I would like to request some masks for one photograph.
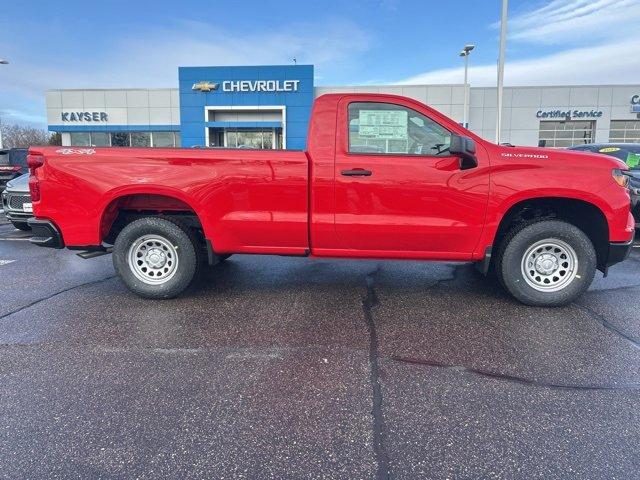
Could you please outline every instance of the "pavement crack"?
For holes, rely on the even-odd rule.
[[[10,316],[43,302],[70,291],[79,288],[107,281],[116,277],[116,275],[112,275],[107,277],[92,281],[83,283],[66,288],[53,293],[47,296],[33,301],[27,304],[17,308],[0,316],[0,321]]]
[[[390,359],[397,362],[452,370],[458,372],[470,373],[476,375],[493,379],[526,385],[554,389],[589,391],[633,390],[640,390],[640,383],[631,383],[615,385],[604,385],[586,384],[582,385],[570,384],[564,384],[533,379],[512,375],[494,372],[486,370],[454,364],[448,364],[431,360],[397,356],[391,356]]]
[[[367,290],[362,302],[364,315],[370,337],[369,348],[370,380],[372,389],[373,403],[372,413],[373,417],[373,447],[377,465],[376,479],[381,480],[386,480],[391,478],[389,457],[384,445],[385,424],[382,409],[383,400],[380,382],[379,347],[377,333],[372,311],[373,308],[378,305],[378,299],[374,288],[376,278],[381,270],[378,265],[375,270],[366,276],[366,284]]]
[[[604,327],[618,336],[629,342],[633,346],[636,348],[640,348],[640,341],[625,332],[616,326],[611,323],[605,316],[596,311],[590,307],[574,302],[572,305],[578,309],[586,313],[590,317],[599,323]]]

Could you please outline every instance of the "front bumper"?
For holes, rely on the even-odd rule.
[[[631,199],[631,208],[632,214],[635,220],[635,224],[636,228],[640,228],[640,188],[631,189],[630,195]]]
[[[39,246],[61,249],[64,248],[64,243],[61,235],[58,229],[51,221],[42,219],[30,218],[27,222],[32,231],[32,237],[29,242]]]
[[[7,219],[13,222],[17,222],[26,223],[33,215],[29,213],[22,212],[10,210],[5,210],[5,215]]]
[[[613,265],[623,261],[628,257],[633,247],[634,240],[633,238],[628,242],[610,242],[607,254],[607,260],[605,264],[605,274],[607,269]]]

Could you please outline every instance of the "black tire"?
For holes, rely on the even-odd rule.
[[[136,220],[125,226],[117,236],[113,249],[113,262],[116,272],[131,291],[144,298],[161,299],[174,298],[184,291],[197,278],[199,269],[203,262],[200,243],[194,234],[185,226],[175,221],[157,217],[144,217]],[[169,252],[173,249],[173,256],[169,254],[167,260],[175,256],[175,263],[170,278],[163,280],[148,278],[144,281],[139,277],[145,273],[135,273],[136,267],[130,264],[129,257],[133,248],[139,249],[143,238],[160,238],[168,242]],[[164,283],[149,284],[155,280]]]
[[[222,262],[226,260],[234,254],[219,254],[218,256],[217,254],[218,260],[218,262]]]
[[[593,244],[584,232],[572,224],[557,220],[545,220],[515,228],[506,235],[500,246],[496,266],[496,270],[501,283],[517,300],[528,305],[550,307],[567,305],[588,289],[594,278],[597,262],[597,257]],[[577,269],[564,270],[562,266],[570,263],[561,263],[559,269],[546,277],[538,274],[535,266],[529,266],[531,274],[526,276],[523,270],[523,258],[527,254],[534,245],[549,239],[552,243],[559,240],[560,251],[563,243],[571,248],[577,260]],[[558,282],[556,291],[541,291],[540,289],[553,288],[553,282]],[[532,255],[540,255],[539,250],[533,250]],[[560,255],[554,260],[565,262]],[[552,284],[548,286],[539,283],[547,281]],[[546,250],[541,250],[541,254],[547,254]],[[554,248],[548,251],[554,255]],[[535,289],[531,284],[539,284]],[[527,265],[534,265],[534,260]],[[571,274],[575,270],[576,275]]]
[[[31,229],[26,222],[15,222],[11,221],[12,225],[17,229],[23,231],[30,231]]]

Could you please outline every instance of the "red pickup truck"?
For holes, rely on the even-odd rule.
[[[82,250],[85,258],[112,251],[115,269],[131,291],[148,298],[171,298],[181,293],[196,277],[201,265],[214,265],[233,253],[346,258],[404,259],[476,262],[482,272],[494,271],[505,288],[520,301],[530,305],[553,306],[569,303],[589,287],[597,268],[603,271],[628,256],[634,233],[625,165],[613,157],[563,150],[500,146],[487,142],[440,113],[416,101],[399,96],[368,94],[333,94],[319,97],[314,104],[308,136],[308,151],[202,149],[34,147],[29,151],[30,185],[34,213],[32,242],[42,246]]]

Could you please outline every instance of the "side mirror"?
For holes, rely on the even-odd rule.
[[[471,138],[454,134],[452,134],[449,148],[449,152],[460,157],[460,169],[463,170],[477,167],[478,163],[475,155],[476,151],[475,143]]]

